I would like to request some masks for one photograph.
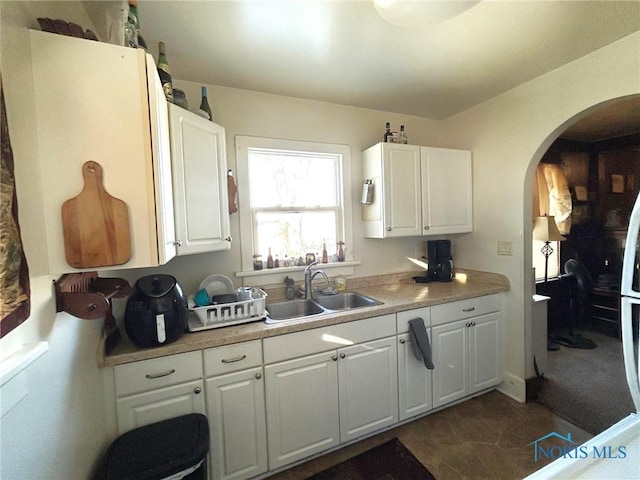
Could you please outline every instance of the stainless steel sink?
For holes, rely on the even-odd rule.
[[[346,292],[344,293],[339,293],[335,295],[323,296],[314,299],[314,301],[324,308],[331,310],[336,311],[380,305],[382,304],[382,302],[355,292]]]
[[[266,306],[268,317],[273,320],[283,320],[320,314],[326,310],[311,300],[298,299],[300,300],[294,300],[268,304]]]
[[[332,313],[353,309],[374,306],[383,304],[384,303],[356,292],[347,292],[334,295],[321,296],[311,299],[299,299],[268,304],[266,305],[267,315],[267,323],[303,318],[316,315]]]

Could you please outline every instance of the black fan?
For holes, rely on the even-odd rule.
[[[583,323],[585,312],[585,307],[593,288],[593,283],[591,275],[584,265],[574,259],[569,259],[564,266],[565,274],[560,277],[565,284],[569,293],[570,326],[567,335],[562,335],[554,336],[553,340],[557,343],[571,348],[588,349],[596,348],[596,343],[591,340],[584,337],[577,331],[577,326]]]

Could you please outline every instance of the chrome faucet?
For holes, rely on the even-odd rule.
[[[317,265],[317,261],[310,263],[305,269],[304,272],[304,283],[305,287],[304,292],[304,299],[312,299],[312,282],[315,277],[319,274],[323,276],[325,281],[327,285],[329,285],[329,281],[326,273],[322,270],[317,270],[312,273],[312,266]]]

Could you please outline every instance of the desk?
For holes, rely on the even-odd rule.
[[[620,292],[618,287],[614,288],[608,288],[594,285],[591,295],[589,304],[588,317],[595,320],[607,322],[616,325],[618,340],[622,339],[621,329],[620,304]]]

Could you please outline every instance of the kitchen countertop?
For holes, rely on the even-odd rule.
[[[499,274],[456,269],[456,280],[446,283],[412,283],[410,274],[392,275],[362,279],[353,279],[349,281],[349,289],[383,302],[382,305],[354,309],[342,312],[320,315],[268,324],[262,320],[239,325],[218,328],[192,333],[186,333],[177,340],[165,346],[144,349],[137,347],[131,343],[123,331],[122,340],[109,355],[105,355],[102,341],[98,353],[98,364],[106,367],[220,346],[260,339],[382,315],[395,313],[401,311],[424,307],[508,291],[509,283],[507,278]],[[275,294],[271,301],[281,301]]]

